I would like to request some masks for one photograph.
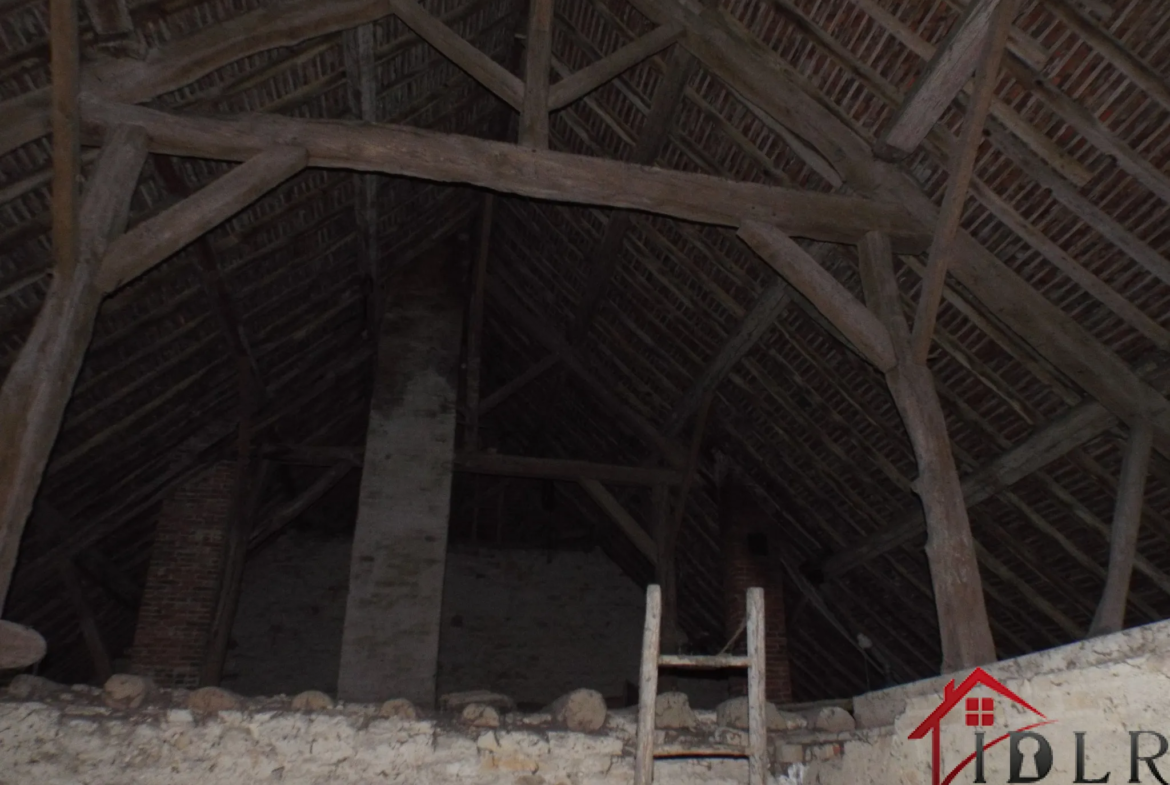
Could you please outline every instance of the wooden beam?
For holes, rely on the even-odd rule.
[[[703,396],[694,426],[686,463],[683,469],[682,479],[674,505],[670,506],[670,489],[666,486],[655,486],[652,494],[655,523],[655,540],[657,551],[656,570],[657,580],[663,591],[663,645],[667,652],[676,652],[678,648],[678,598],[677,545],[685,514],[688,498],[699,467],[700,452],[715,392],[711,389]]]
[[[304,168],[307,158],[305,150],[296,147],[276,146],[255,156],[177,205],[140,224],[111,244],[103,260],[97,284],[103,292],[113,291],[158,264],[220,223],[246,207],[268,191]]]
[[[911,337],[911,350],[914,361],[921,364],[926,362],[940,305],[953,242],[960,225],[977,154],[983,139],[984,126],[999,77],[999,68],[1016,7],[1016,0],[998,0],[989,31],[984,34],[984,42],[976,76],[974,92],[968,104],[960,140],[952,155],[948,182],[935,228]],[[969,12],[979,5],[992,3],[976,0],[968,7]]]
[[[188,116],[106,101],[91,94],[82,95],[84,120],[99,127],[126,122],[143,125],[151,136],[153,151],[230,160],[247,160],[280,144],[308,149],[309,166],[373,171],[439,182],[463,183],[534,198],[646,211],[702,223],[736,226],[745,218],[767,221],[794,235],[837,242],[857,242],[868,230],[882,230],[899,239],[898,250],[914,253],[922,251],[928,241],[919,222],[906,215],[900,205],[727,180],[705,175],[659,169],[584,156],[526,149],[509,144],[392,125],[369,127],[334,121],[309,120],[272,115],[246,115],[230,119]]]
[[[852,294],[815,260],[789,237],[777,228],[754,222],[746,221],[739,229],[738,236],[796,289],[806,296],[820,312],[841,331],[863,356],[885,373],[893,370],[898,361],[886,326],[854,298]]]
[[[600,370],[587,368],[575,351],[570,348],[565,340],[524,307],[501,282],[502,275],[488,281],[487,290],[490,297],[528,334],[560,357],[566,368],[610,411],[623,420],[640,437],[659,451],[671,466],[682,466],[685,460],[685,453],[680,445],[672,439],[666,438],[643,416],[635,411],[613,391],[618,388],[616,381]]]
[[[236,484],[224,539],[223,554],[223,566],[208,636],[208,645],[199,681],[202,686],[218,686],[222,680],[232,629],[238,608],[249,542],[253,533],[256,515],[265,490],[270,464],[256,455],[253,430],[255,411],[244,403],[239,427]]]
[[[58,561],[58,572],[61,582],[78,618],[78,624],[92,663],[97,680],[103,684],[113,673],[109,652],[103,640],[96,618],[74,564],[67,557],[61,556]]]
[[[553,13],[553,0],[529,0],[529,19],[526,47],[525,81],[519,131],[519,144],[536,149],[548,149],[549,82],[551,54],[551,37]]]
[[[92,546],[71,553],[66,549],[57,550],[61,560],[73,562],[77,567],[106,589],[113,598],[128,608],[136,610],[141,598],[142,588],[133,581],[115,564],[98,549]],[[51,552],[76,529],[76,524],[70,520],[53,505],[42,497],[36,504],[33,514],[33,526],[40,528],[43,547]]]
[[[736,365],[767,332],[792,301],[789,286],[779,277],[761,292],[755,303],[704,369],[690,386],[672,412],[663,429],[664,436],[675,436],[688,419],[700,406],[705,396],[714,391]]]
[[[607,56],[587,66],[552,85],[549,96],[549,110],[554,111],[570,104],[590,93],[635,65],[663,50],[680,39],[685,34],[681,26],[672,24],[660,26]]]
[[[242,378],[262,392],[265,388],[257,362],[230,294],[220,272],[214,249],[205,234],[195,241],[196,261],[202,285],[210,299],[223,333],[234,356]],[[153,163],[156,171],[166,187],[173,195],[183,198],[189,197],[192,191],[168,156],[156,156]]]
[[[478,416],[481,418],[516,392],[560,362],[561,356],[556,352],[550,352],[541,360],[533,364],[517,377],[496,390],[490,395],[480,401],[478,408]]]
[[[134,27],[129,11],[126,0],[83,0],[87,13],[95,31],[100,37],[109,36],[114,36],[132,31]]]
[[[69,275],[54,277],[36,322],[0,390],[0,610],[7,593],[20,540],[88,344],[102,294],[95,283],[99,261],[113,235],[123,230],[128,219],[129,206],[146,153],[147,140],[141,129],[120,127],[112,131],[93,172],[81,210],[81,255],[76,269]]]
[[[371,341],[377,340],[381,318],[382,301],[378,221],[378,176],[370,173],[355,174],[355,216],[361,243],[358,261],[363,274],[363,286],[365,293],[366,329]],[[377,79],[375,35],[373,23],[368,23],[343,33],[343,53],[349,89],[349,105],[354,117],[365,122],[378,121],[377,102]]]
[[[963,480],[962,487],[966,506],[970,509],[1079,446],[1097,437],[1118,423],[1117,418],[1096,401],[1079,406],[1035,433],[1017,446],[997,458]],[[904,512],[893,526],[866,537],[832,555],[822,566],[826,580],[834,579],[859,566],[915,539],[925,530],[925,521],[919,508]]]
[[[1068,0],[1045,0],[1045,10],[1051,13],[1101,54],[1114,66],[1166,109],[1170,109],[1170,87],[1164,79],[1111,34],[1106,26],[1086,16]]]
[[[1119,631],[1125,627],[1125,612],[1134,562],[1154,430],[1146,423],[1138,423],[1131,430],[1123,461],[1111,531],[1108,573],[1104,590],[1089,630],[1089,636],[1095,636]]]
[[[50,72],[52,83],[52,177],[51,196],[52,244],[54,259],[54,276],[62,277],[70,276],[78,263],[80,250],[79,207],[78,185],[80,177],[80,119],[79,96],[80,72],[77,0],[51,0],[49,4],[50,26]]]
[[[356,467],[361,466],[364,460],[364,449],[361,445],[355,446],[304,445],[271,443],[262,447],[260,451],[263,457],[275,462],[308,465],[335,465],[339,463],[346,463]]]
[[[321,474],[315,482],[300,495],[274,510],[266,520],[254,529],[248,545],[249,550],[253,550],[269,540],[316,502],[354,469],[353,465],[346,460],[336,464]]]
[[[887,237],[873,232],[859,248],[861,275],[867,303],[884,327],[897,352],[897,365],[886,371],[887,382],[910,437],[920,472],[913,486],[921,500],[928,530],[927,553],[938,616],[943,656],[942,673],[995,661],[996,654],[985,604],[976,550],[941,406],[930,370],[912,359],[908,329],[893,272],[892,251]]]
[[[866,145],[845,122],[817,98],[818,90],[724,10],[689,11],[671,0],[631,0],[636,8],[656,23],[680,22],[687,28],[686,46],[718,77],[734,87],[745,98],[810,142],[856,192],[897,200],[926,225],[933,225],[937,218],[937,208],[917,183],[895,166],[876,160]],[[985,308],[1077,384],[1121,418],[1130,421],[1152,418],[1156,429],[1155,448],[1162,452],[1170,451],[1170,402],[1142,380],[1125,362],[964,231],[956,237],[950,272]]]
[[[668,137],[670,128],[695,64],[693,56],[680,47],[676,47],[670,54],[664,76],[655,91],[643,130],[630,157],[631,164],[653,165]],[[632,224],[632,215],[622,212],[611,215],[601,239],[593,249],[585,265],[590,272],[568,333],[570,343],[574,345],[583,339],[599,307],[620,258],[625,237]]]
[[[597,480],[583,477],[578,479],[579,484],[598,504],[618,526],[635,546],[653,565],[657,562],[657,552],[654,540],[617,499]]]
[[[484,196],[480,224],[479,243],[472,275],[472,290],[468,316],[468,328],[466,350],[466,374],[465,387],[466,417],[464,447],[473,451],[479,449],[480,388],[482,340],[486,283],[494,205],[494,196],[490,193]]]
[[[389,0],[388,4],[394,13],[408,26],[458,67],[519,112],[523,107],[525,87],[519,79],[472,45],[441,21],[432,16],[415,0]]]
[[[915,83],[903,104],[890,122],[882,138],[883,142],[905,153],[913,152],[966,84],[986,51],[986,44],[996,24],[996,12],[1005,4],[1000,0],[972,0]],[[999,17],[1007,16],[1007,23],[1010,28],[1011,16],[1000,11]],[[1006,40],[1007,29],[1003,33]]]
[[[620,484],[648,485],[681,483],[681,476],[678,470],[604,464],[575,460],[513,456],[490,453],[462,453],[455,456],[454,470],[472,473],[519,477],[529,477],[573,481],[578,481],[582,478]]]

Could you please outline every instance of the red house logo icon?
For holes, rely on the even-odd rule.
[[[943,719],[962,704],[966,726],[974,728],[990,727],[994,724],[994,698],[966,697],[976,686],[984,686],[1041,718],[1043,721],[1020,728],[1013,732],[1024,731],[1054,722],[983,670],[977,667],[957,688],[953,679],[945,686],[943,702],[907,737],[911,740],[923,739],[929,732],[932,745],[932,785],[950,785],[955,776],[975,759],[979,752],[973,753],[962,761],[944,777],[941,777],[940,726]],[[989,748],[1009,737],[1010,731],[983,745],[983,749]]]

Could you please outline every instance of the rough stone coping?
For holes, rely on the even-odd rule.
[[[1023,679],[1104,665],[1165,651],[1170,647],[1170,621],[1161,621],[986,665],[983,669],[1001,681]],[[875,728],[892,724],[913,698],[942,692],[947,682],[954,678],[966,677],[967,670],[960,673],[947,674],[854,697],[854,715],[859,728]]]
[[[417,719],[380,715],[381,704],[338,702],[328,709],[294,709],[294,695],[239,697],[238,708],[202,712],[189,708],[187,701],[192,691],[184,689],[153,688],[143,704],[135,708],[114,708],[104,702],[102,688],[89,685],[65,685],[38,679],[37,693],[21,699],[0,688],[0,704],[19,705],[28,710],[51,709],[66,717],[154,722],[192,722],[199,724],[221,721],[231,723],[284,715],[343,718],[356,727],[365,727],[375,722],[410,728],[414,731],[452,733],[474,739],[489,730],[463,722],[459,711],[421,711]],[[567,731],[547,713],[502,712],[498,730],[543,733],[574,733],[620,739],[631,755],[636,736],[637,706],[608,710],[604,727],[594,732]],[[660,740],[701,739],[733,743],[746,743],[746,730],[718,726],[714,710],[695,710],[698,724],[693,730],[657,730]],[[770,731],[768,735],[772,743],[820,744],[857,737],[856,733],[834,733],[803,729],[786,731]]]

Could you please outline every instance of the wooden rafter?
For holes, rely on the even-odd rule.
[[[36,322],[0,392],[0,609],[6,596],[21,537],[91,335],[102,293],[97,283],[100,261],[112,237],[123,230],[128,219],[129,206],[146,153],[147,139],[140,128],[118,127],[111,131],[96,166],[80,211],[81,238],[79,259],[71,274],[55,276]]]
[[[1098,403],[1090,402],[1075,409],[1034,434],[1018,446],[1000,456],[963,481],[962,488],[967,507],[972,508],[1072,450],[1104,433],[1117,423],[1116,417]],[[839,551],[825,561],[822,569],[827,579],[836,578],[864,563],[912,541],[925,530],[925,523],[920,510],[914,508],[898,518],[898,522]]]
[[[484,416],[532,381],[539,377],[559,363],[561,358],[559,352],[550,352],[541,360],[533,364],[518,376],[494,391],[488,396],[482,399],[477,408],[479,417]]]
[[[578,481],[582,478],[622,484],[649,485],[665,484],[672,485],[682,482],[678,470],[605,464],[574,460],[503,455],[495,453],[462,453],[455,456],[454,467],[457,471],[515,477],[530,477],[571,481]]]
[[[126,0],[83,0],[89,18],[97,34],[102,37],[115,36],[131,32],[134,28]]]
[[[981,6],[994,5],[995,9],[989,22],[991,28],[983,32],[973,95],[968,104],[960,140],[952,156],[947,185],[935,228],[911,336],[911,351],[914,362],[926,363],[940,304],[952,247],[959,228],[978,151],[983,139],[984,125],[999,77],[999,69],[1018,0],[976,0],[967,8],[973,15]]]
[[[279,146],[262,152],[173,207],[135,227],[110,245],[103,260],[101,272],[97,282],[103,292],[113,291],[164,260],[209,230],[236,213],[303,168],[307,160],[306,151],[300,148]]]
[[[666,142],[686,85],[694,68],[694,59],[680,47],[675,47],[669,56],[666,71],[654,94],[642,133],[630,155],[630,162],[634,164],[652,165]],[[574,344],[583,339],[595,315],[619,261],[624,240],[632,223],[632,215],[626,211],[611,215],[602,237],[592,251],[585,265],[590,272],[569,331],[569,339]]]
[[[715,390],[737,364],[766,333],[773,325],[777,318],[786,311],[792,301],[790,290],[782,278],[778,277],[759,296],[751,309],[743,318],[700,374],[696,378],[673,409],[663,428],[663,433],[668,436],[676,435],[685,422],[700,406],[705,397]]]
[[[873,196],[880,193],[899,200],[925,224],[934,225],[938,210],[913,180],[894,165],[876,160],[866,145],[842,121],[818,101],[816,88],[771,50],[767,49],[726,12],[707,10],[695,14],[670,0],[632,0],[635,6],[656,23],[680,22],[688,31],[683,43],[717,76],[728,82],[745,98],[816,146],[852,189]],[[1126,363],[968,234],[960,230],[956,238],[949,272],[990,312],[1060,370],[1118,416],[1128,421],[1149,417],[1156,427],[1155,449],[1170,450],[1170,402],[1142,380]]]
[[[1152,443],[1152,430],[1147,423],[1139,423],[1131,429],[1123,460],[1110,539],[1109,564],[1106,585],[1090,627],[1089,635],[1099,635],[1119,631],[1125,627],[1125,612],[1134,562]]]
[[[549,98],[549,78],[552,38],[553,0],[529,0],[529,21],[526,42],[525,81],[519,131],[519,144],[538,149],[548,149]]]
[[[884,133],[882,141],[904,153],[910,153],[919,145],[962,89],[981,62],[987,62],[988,41],[998,36],[1001,29],[1004,43],[1012,20],[1011,9],[1005,9],[1004,5],[1015,6],[1012,2],[1005,3],[1001,0],[972,0],[926,66],[924,74],[917,79],[912,90]],[[989,94],[986,100],[988,106],[991,99]],[[999,72],[996,67],[993,77]],[[1006,18],[1006,24],[999,23]],[[997,47],[1002,51],[1002,43]]]
[[[152,151],[233,160],[247,160],[270,151],[274,143],[307,149],[310,166],[356,169],[443,182],[457,182],[535,198],[646,211],[698,222],[737,226],[746,218],[770,222],[797,236],[837,242],[856,242],[870,230],[886,231],[898,240],[897,248],[911,253],[923,250],[926,238],[919,222],[906,215],[900,205],[726,180],[716,177],[632,165],[616,161],[518,147],[514,145],[391,125],[364,127],[332,121],[307,120],[271,115],[253,115],[226,119],[189,116],[109,102],[88,93],[81,98],[86,122],[102,126],[131,123],[143,126],[150,134]]]
[[[242,383],[250,384],[254,390],[263,393],[264,383],[254,354],[227,286],[224,281],[211,243],[205,234],[195,241],[194,247],[202,284],[210,299],[225,337],[236,359]],[[174,195],[184,199],[193,193],[167,156],[156,156],[153,163],[156,171],[169,191]]]
[[[480,396],[484,310],[490,242],[494,208],[494,196],[488,193],[484,196],[480,222],[479,242],[472,273],[472,289],[468,315],[467,335],[465,352],[466,360],[465,393],[466,417],[464,447],[473,451],[479,450],[479,423],[482,410]]]
[[[416,0],[389,0],[389,4],[395,14],[407,25],[461,69],[517,111],[523,110],[525,87],[519,79],[464,39],[442,22],[426,12]]]
[[[652,564],[656,563],[658,556],[656,545],[654,540],[621,503],[601,482],[595,479],[582,477],[578,479],[579,484],[598,505],[603,509],[630,541]]]
[[[378,225],[379,215],[377,195],[379,178],[374,173],[354,174],[356,195],[354,207],[360,242],[359,265],[363,274],[363,285],[366,291],[365,307],[367,331],[371,340],[376,340],[379,333],[382,299]],[[365,122],[378,121],[377,104],[377,92],[376,43],[373,23],[366,23],[343,33],[343,52],[349,86],[349,99],[351,114]]]
[[[618,387],[614,380],[600,370],[587,368],[575,350],[571,349],[565,340],[524,307],[496,277],[488,281],[487,294],[496,301],[508,316],[518,322],[527,334],[544,344],[547,349],[559,356],[567,369],[611,412],[626,423],[637,435],[654,448],[673,466],[682,466],[685,460],[683,447],[673,440],[663,436],[653,424],[623,401],[615,391]]]
[[[554,111],[569,105],[637,64],[661,51],[682,37],[683,29],[676,25],[666,25],[659,27],[612,53],[553,84],[550,89],[549,100],[549,110]]]

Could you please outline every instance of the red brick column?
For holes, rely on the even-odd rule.
[[[746,610],[746,592],[749,587],[763,587],[765,596],[765,625],[766,687],[768,700],[777,703],[791,703],[792,694],[785,619],[783,571],[775,556],[779,547],[771,530],[774,525],[765,511],[757,503],[750,490],[729,475],[720,487],[720,529],[722,552],[724,601],[727,638],[733,635],[744,622]],[[745,632],[734,649],[743,653],[746,646]]]
[[[221,461],[173,491],[162,505],[131,653],[131,671],[152,677],[161,686],[188,687],[197,686],[208,645],[208,638],[223,568],[223,540],[232,501],[235,481],[235,463]]]

